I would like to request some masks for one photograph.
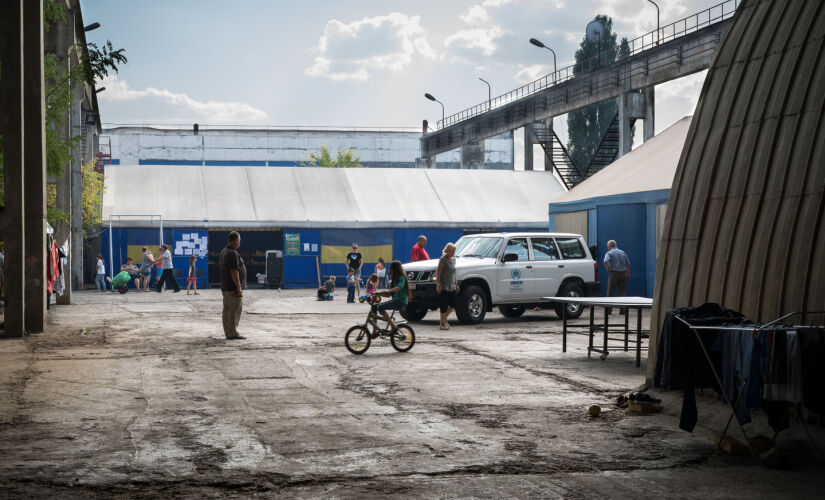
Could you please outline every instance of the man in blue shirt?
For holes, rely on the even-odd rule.
[[[618,248],[614,239],[607,242],[607,251],[604,258],[604,266],[608,273],[608,297],[621,296],[626,296],[626,284],[630,277],[631,268],[629,260],[625,252]],[[606,312],[610,314],[610,308]],[[622,309],[622,313],[626,312]]]

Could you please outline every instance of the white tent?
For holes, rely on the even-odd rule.
[[[309,228],[332,227],[403,227],[411,224],[429,227],[547,227],[547,204],[565,191],[551,172],[489,170],[381,169],[343,169],[292,167],[225,167],[146,165],[124,166],[106,166],[103,221],[115,215],[115,225],[122,227],[142,227],[152,220],[148,214],[162,217],[164,227],[293,227]]]

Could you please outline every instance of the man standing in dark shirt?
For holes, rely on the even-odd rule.
[[[352,269],[356,280],[357,296],[361,296],[360,287],[361,269],[363,264],[362,260],[363,260],[362,254],[358,250],[358,243],[352,243],[351,252],[347,254],[346,265],[347,263],[347,270]]]
[[[223,299],[222,321],[225,335],[228,340],[246,338],[239,335],[237,330],[242,310],[243,289],[240,278],[241,262],[237,249],[240,245],[240,236],[238,232],[233,231],[229,234],[227,246],[221,251],[219,259],[221,274],[221,288]]]

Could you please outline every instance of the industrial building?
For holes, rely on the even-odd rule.
[[[283,273],[276,286],[293,287],[315,286],[321,277],[336,275],[342,285],[345,277],[345,255],[353,242],[358,243],[365,260],[364,272],[372,270],[379,257],[409,261],[410,250],[420,233],[428,237],[430,256],[439,256],[444,245],[468,232],[488,232],[506,230],[547,230],[547,204],[565,191],[551,172],[486,170],[326,168],[242,166],[234,168],[212,166],[124,165],[106,167],[103,221],[107,229],[102,236],[103,258],[116,269],[129,255],[137,261],[144,245],[155,250],[163,242],[173,250],[175,269],[186,269],[190,255],[199,255],[200,286],[220,283],[217,258],[230,230],[242,231],[241,253],[248,270],[248,282],[253,285],[258,274],[266,274],[266,251],[281,251],[283,259],[271,273]]]
[[[309,154],[320,152],[321,147],[327,147],[333,155],[339,150],[353,150],[363,166],[371,168],[413,168],[420,153],[421,132],[413,129],[324,128],[278,127],[256,128],[207,127],[194,125],[183,127],[140,126],[109,127],[103,130],[102,147],[111,150],[110,164],[118,165],[233,166],[267,166],[271,167],[300,166],[309,161]],[[483,155],[466,154],[459,149],[437,155],[434,164],[427,162],[426,167],[449,169],[462,168],[508,170],[514,170],[514,145],[512,131],[476,143],[474,150],[483,150]]]
[[[691,121],[690,116],[684,118],[569,191],[549,203],[550,231],[569,232],[585,235],[589,243],[598,247],[598,262],[603,261],[607,241],[616,240],[619,247],[627,253],[631,262],[631,278],[627,285],[627,295],[653,297],[658,251],[671,187]],[[601,295],[607,295],[607,280],[601,279]]]

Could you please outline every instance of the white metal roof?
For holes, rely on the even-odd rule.
[[[671,189],[672,184],[691,122],[692,116],[686,116],[665,130],[595,174],[566,193],[553,200],[552,203],[561,203],[622,194]]]
[[[547,205],[565,191],[550,172],[536,171],[469,170],[382,168],[339,169],[296,167],[225,167],[146,165],[122,166],[106,166],[103,220],[108,221],[111,215],[131,217],[114,217],[113,226],[146,227],[152,213],[161,215],[164,227],[296,227],[308,228],[331,227],[547,227]]]

